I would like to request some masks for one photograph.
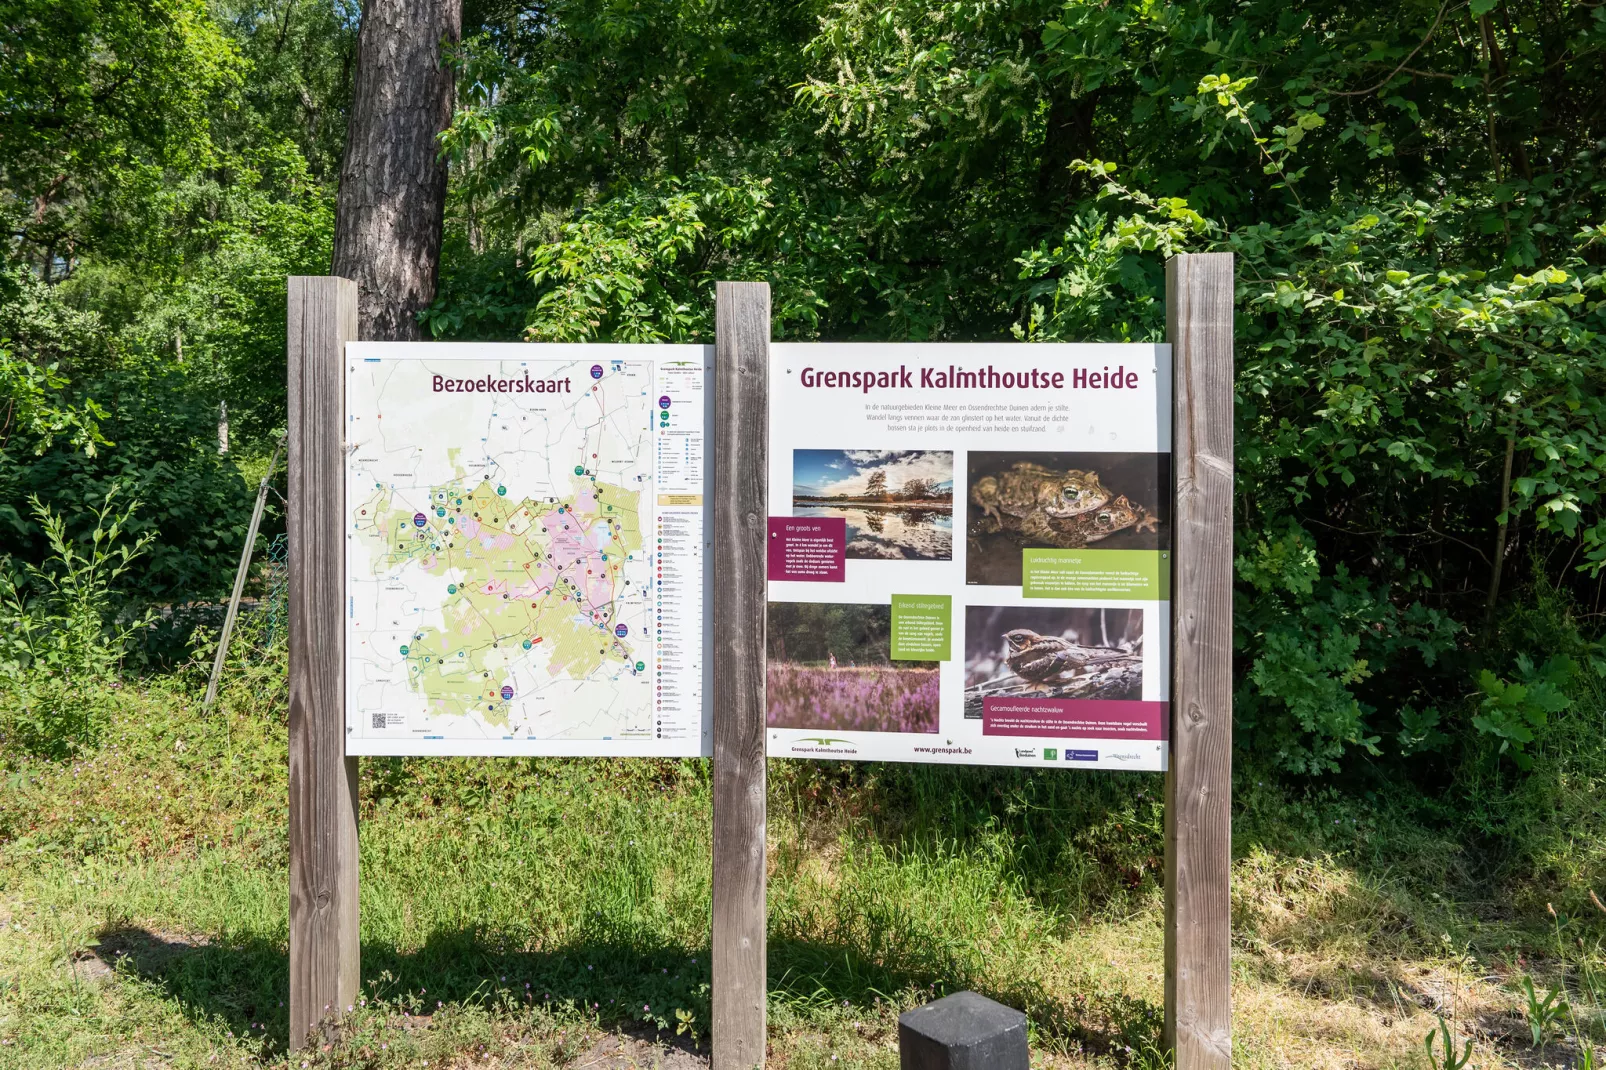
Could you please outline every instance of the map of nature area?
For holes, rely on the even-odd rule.
[[[353,344],[348,349],[346,413],[347,663],[347,753],[357,754],[446,753],[632,753],[629,742],[655,743],[654,684],[660,673],[654,630],[654,575],[648,536],[653,521],[656,382],[650,361],[610,359],[607,347],[588,347],[578,359],[451,359],[443,345]],[[553,349],[574,353],[581,347],[507,346],[464,348],[546,356]]]

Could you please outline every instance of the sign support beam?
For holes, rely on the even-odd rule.
[[[1230,864],[1231,860],[1233,448],[1234,372],[1233,341],[1234,265],[1231,253],[1181,254],[1166,262],[1167,335],[1174,355],[1173,460],[1175,474],[1171,753],[1165,788],[1165,1045],[1174,1052],[1176,1070],[1231,1070]]]
[[[720,282],[716,284],[716,350],[714,426],[713,776],[712,1013],[713,1070],[751,1070],[764,1064],[766,1049],[766,790],[765,710],[766,568],[770,290],[766,283]]]
[[[316,1031],[334,1020],[357,998],[359,987],[357,758],[345,756],[344,636],[343,453],[344,345],[358,335],[357,284],[341,277],[293,277],[288,279],[288,437],[289,693],[290,1048],[317,1043]]]

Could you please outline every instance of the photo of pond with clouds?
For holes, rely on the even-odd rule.
[[[846,558],[873,560],[951,560],[953,537],[953,454],[947,451],[810,450],[794,450],[793,515],[800,517],[844,517],[847,526]]]

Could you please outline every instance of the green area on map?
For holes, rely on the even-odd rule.
[[[891,658],[895,660],[941,661],[951,659],[952,613],[952,597],[947,595],[911,594],[906,595],[894,594],[891,601]]]
[[[1023,596],[1027,598],[1098,598],[1169,601],[1171,564],[1169,551],[1027,548],[1023,552]]]

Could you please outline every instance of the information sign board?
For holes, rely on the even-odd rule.
[[[1166,767],[1169,689],[1171,502],[1171,353],[1168,344],[775,344],[771,346],[766,707],[767,749],[770,756],[1152,770]]]
[[[545,345],[351,342],[345,347],[346,753],[352,755],[707,755],[713,745],[706,701],[712,689],[704,646],[705,558],[711,504],[705,495],[705,411],[713,347],[662,345]]]

